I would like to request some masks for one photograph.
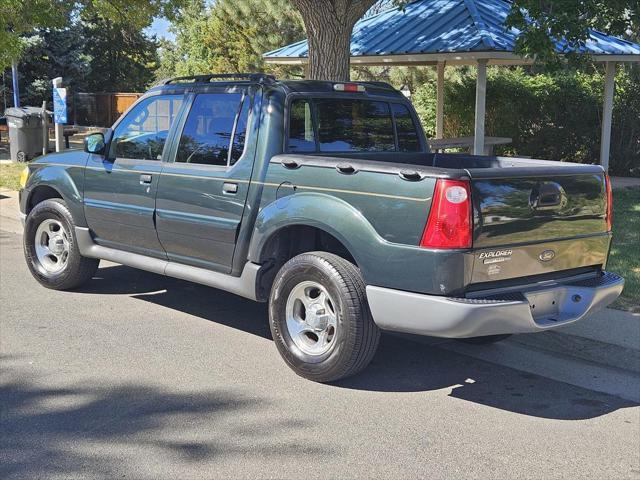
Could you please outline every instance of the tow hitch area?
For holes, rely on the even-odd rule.
[[[540,290],[535,290],[523,293],[529,304],[533,321],[539,326],[546,327],[576,320],[584,315],[590,310],[594,310],[596,305],[600,303],[608,304],[616,298],[622,288],[623,280],[612,274],[606,274],[601,281],[602,285],[593,286],[586,282],[582,282]],[[615,288],[618,284],[620,288]],[[611,287],[614,287],[612,292]]]
[[[554,290],[532,292],[525,294],[531,310],[531,313],[536,323],[541,324],[548,322],[554,323],[560,321],[560,311],[559,307],[563,299],[564,293],[564,289],[552,289]]]

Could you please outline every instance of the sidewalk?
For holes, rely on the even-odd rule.
[[[19,211],[18,192],[0,188],[0,230],[12,233],[22,234],[22,225],[20,220]]]
[[[640,178],[634,177],[621,177],[613,176],[612,178],[611,176],[612,186],[614,189],[619,188],[636,187],[640,187]]]

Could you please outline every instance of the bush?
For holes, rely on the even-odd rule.
[[[569,72],[530,75],[522,68],[489,68],[487,88],[487,100],[486,135],[512,137],[513,144],[496,147],[496,155],[521,155],[556,160],[595,163],[599,162],[604,76],[600,70],[593,73]],[[610,169],[613,174],[640,176],[640,68],[618,67],[616,82],[611,148]],[[475,99],[475,68],[452,70],[445,83],[445,137],[473,135]],[[424,84],[416,91],[413,100],[428,135],[433,136],[435,129],[435,83],[431,81]]]

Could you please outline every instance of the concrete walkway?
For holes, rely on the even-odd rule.
[[[613,189],[621,188],[636,187],[640,187],[640,178],[634,177],[619,177],[615,176],[611,177]]]
[[[18,193],[14,191],[0,188],[0,229],[7,232],[22,234],[22,226],[20,221],[19,212]]]

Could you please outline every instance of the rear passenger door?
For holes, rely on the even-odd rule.
[[[233,88],[196,94],[189,97],[190,104],[177,129],[175,147],[170,159],[164,166],[160,179],[156,201],[156,225],[158,237],[170,260],[223,272],[230,272],[237,237],[246,201],[253,164],[254,148],[246,148],[245,137],[251,122],[252,96],[248,90]]]

